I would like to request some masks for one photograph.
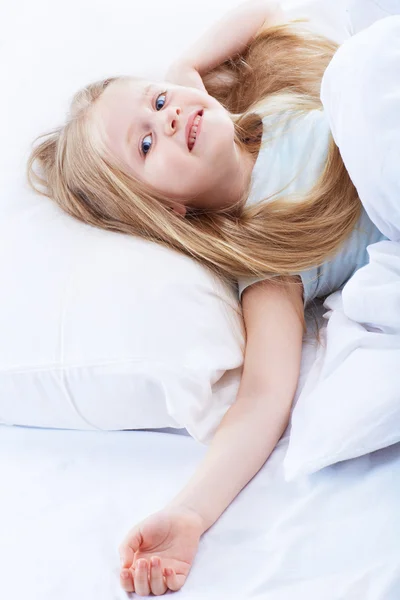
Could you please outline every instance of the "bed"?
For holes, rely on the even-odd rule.
[[[163,506],[185,483],[205,452],[205,447],[181,431],[88,432],[1,426],[0,443],[2,492],[0,498],[1,521],[0,556],[1,572],[0,595],[8,600],[21,600],[28,597],[37,600],[107,600],[127,597],[118,582],[119,564],[118,545],[128,529],[139,520]],[[184,600],[236,598],[250,600],[397,600],[400,596],[400,513],[398,509],[400,490],[400,444],[325,469],[287,484],[283,475],[283,463],[290,433],[288,428],[269,460],[211,529],[203,536],[192,570],[184,587],[176,596]],[[305,340],[300,388],[315,354],[315,340],[311,336]]]
[[[192,439],[185,430],[156,430],[107,432],[62,430],[0,425],[0,532],[0,598],[7,600],[114,600],[126,598],[126,594],[120,587],[118,545],[130,527],[165,504],[186,482],[206,451],[206,447]],[[200,547],[186,584],[175,596],[184,600],[254,600],[400,600],[400,443],[335,465],[289,483],[285,480],[283,465],[290,433],[290,426],[265,465],[201,540]],[[368,2],[369,11],[363,10],[368,3],[351,2],[354,20],[346,22],[347,31],[352,33],[385,15],[390,2]],[[305,340],[298,396],[314,360],[316,348],[311,330]],[[319,2],[319,9],[332,10],[332,3]]]

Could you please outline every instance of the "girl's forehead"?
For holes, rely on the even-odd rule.
[[[98,115],[105,115],[110,111],[114,112],[128,103],[132,104],[139,100],[140,96],[145,85],[140,81],[122,79],[111,82],[103,92],[96,104],[96,111]]]
[[[103,94],[104,99],[111,102],[128,100],[130,101],[145,102],[147,98],[153,94],[157,85],[159,86],[161,82],[155,82],[150,80],[139,78],[135,78],[125,78],[114,81],[106,88]]]
[[[150,84],[151,82],[144,79],[133,77],[125,77],[123,78],[117,79],[108,86],[105,91],[106,93],[108,89],[108,91],[113,93],[120,92],[134,91],[139,92],[143,90],[146,86],[146,84]]]
[[[132,125],[133,119],[140,111],[140,107],[145,105],[146,99],[143,95],[152,93],[150,86],[154,90],[153,82],[144,79],[134,78],[122,78],[111,82],[106,88],[98,100],[93,107],[92,118],[94,127],[103,144],[112,155],[123,157],[127,151],[126,137],[128,128]]]

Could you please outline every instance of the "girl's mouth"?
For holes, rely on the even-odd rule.
[[[188,136],[188,146],[190,152],[193,148],[199,135],[201,127],[201,124],[203,116],[203,110],[201,110],[195,118],[194,120]]]

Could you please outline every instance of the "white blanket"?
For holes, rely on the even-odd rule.
[[[400,147],[400,16],[391,16],[376,23],[347,42],[339,50],[324,76],[321,95],[334,137],[363,204],[373,222],[391,241],[371,245],[368,250],[370,258],[369,264],[357,272],[345,286],[342,293],[342,306],[337,306],[337,300],[327,299],[326,307],[341,310],[350,321],[348,327],[353,327],[353,322],[359,323],[364,329],[362,340],[363,349],[384,348],[398,352],[398,364],[400,365]],[[353,341],[348,344],[343,337],[344,344],[341,352],[336,348],[336,362],[330,362],[330,371],[338,365],[338,355],[343,361],[355,346]],[[382,372],[382,379],[391,378],[400,398],[400,373]],[[396,5],[400,14],[400,1]],[[340,344],[341,337],[335,341]]]
[[[378,22],[349,40],[340,48],[324,75],[321,96],[335,140],[362,202],[372,220],[390,240],[368,246],[369,264],[357,271],[341,291],[329,296],[326,301],[328,323],[323,334],[324,342],[292,417],[292,435],[285,467],[288,480],[305,473],[310,473],[336,461],[349,459],[400,441],[400,114],[400,16],[392,16]],[[397,7],[400,14],[400,1]]]

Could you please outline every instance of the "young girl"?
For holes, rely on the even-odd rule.
[[[188,575],[201,537],[264,464],[286,428],[299,374],[304,323],[304,305],[341,287],[354,271],[367,261],[366,246],[383,238],[364,212],[329,131],[319,97],[321,77],[336,49],[336,44],[312,32],[303,23],[285,23],[285,15],[277,3],[251,0],[232,10],[170,68],[164,82],[150,82],[131,77],[117,77],[91,84],[74,97],[68,122],[52,133],[33,150],[28,163],[29,182],[46,186],[34,188],[55,200],[68,214],[97,227],[144,237],[189,255],[229,282],[238,282],[247,337],[243,374],[237,398],[223,419],[200,467],[183,490],[163,509],[132,528],[120,547],[122,588],[143,596],[181,589]],[[42,169],[41,177],[32,170],[36,160]]]

